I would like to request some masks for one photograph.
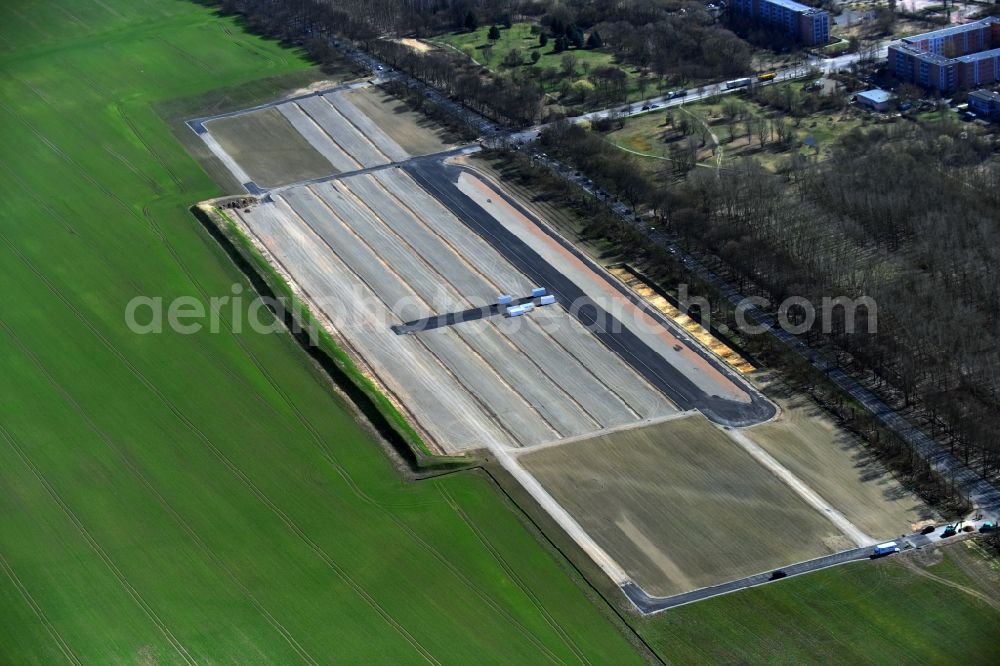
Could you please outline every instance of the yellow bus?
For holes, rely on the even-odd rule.
[[[777,72],[773,71],[762,73],[758,75],[758,81],[768,81],[773,79],[777,77]]]

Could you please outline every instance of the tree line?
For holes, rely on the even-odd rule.
[[[693,169],[683,178],[656,179],[640,171],[630,157],[595,134],[571,125],[556,126],[542,137],[547,149],[583,169],[602,186],[638,208],[652,213],[688,247],[711,260],[745,295],[762,295],[775,304],[794,294],[819,304],[824,297],[871,297],[877,304],[877,330],[869,333],[864,308],[849,333],[845,311],[834,309],[832,330],[824,334],[819,319],[804,336],[814,345],[835,350],[843,366],[870,377],[890,403],[915,413],[934,434],[948,441],[956,454],[988,475],[1000,470],[1000,348],[995,331],[1000,330],[1000,170],[995,143],[947,116],[935,123],[904,122],[872,129],[857,129],[840,138],[830,158],[819,163],[795,155],[775,174],[749,159],[724,169]]]

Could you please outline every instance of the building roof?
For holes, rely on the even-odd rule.
[[[932,39],[941,38],[956,34],[960,34],[987,26],[999,20],[995,17],[987,17],[977,21],[945,28],[938,30],[902,38],[902,41],[912,44],[927,39]]]
[[[790,0],[767,0],[769,3],[783,7],[792,11],[801,12],[815,12],[822,11],[804,4]]]
[[[990,50],[982,51],[969,54],[955,58],[956,61],[969,63],[991,58],[1000,57],[1000,48],[996,48]]]
[[[873,89],[858,93],[857,97],[865,99],[875,104],[879,104],[887,102],[892,99],[892,94],[887,91],[879,89]]]
[[[978,98],[991,103],[1000,104],[1000,92],[988,90],[978,90],[969,94],[969,98]]]

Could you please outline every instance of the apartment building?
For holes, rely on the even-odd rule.
[[[829,40],[829,16],[826,11],[813,8],[791,0],[734,0],[731,9],[738,14],[771,26],[781,29],[796,40],[808,45],[826,44]]]
[[[1000,19],[992,16],[984,19],[906,38],[889,46],[888,65],[899,79],[943,92],[972,88],[1000,81]]]
[[[981,90],[970,93],[968,101],[969,110],[977,115],[978,117],[995,121],[1000,122],[1000,92]]]

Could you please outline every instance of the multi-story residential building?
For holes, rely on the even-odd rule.
[[[970,94],[968,99],[969,109],[978,116],[1000,122],[1000,92],[981,90]]]
[[[808,45],[824,44],[829,41],[829,15],[826,11],[817,9],[789,0],[735,0],[731,6],[733,11],[756,21],[777,27],[795,39]]]
[[[992,16],[978,21],[905,38],[889,46],[888,59],[889,67],[900,80],[916,83],[924,87],[946,92],[961,88],[971,88],[1000,80],[1000,19]]]

